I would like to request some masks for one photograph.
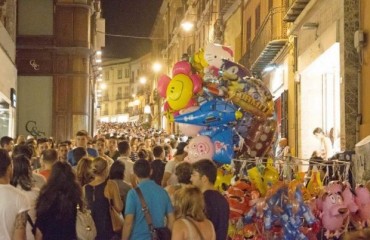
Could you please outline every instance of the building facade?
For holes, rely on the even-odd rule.
[[[98,81],[96,92],[98,104],[97,118],[102,122],[135,122],[144,124],[148,127],[160,128],[161,124],[160,115],[160,109],[161,105],[157,100],[156,88],[158,76],[156,72],[151,69],[154,62],[152,54],[150,53],[136,59],[104,59],[102,67],[102,79]]]
[[[57,140],[62,141],[71,138],[79,130],[83,129],[92,132],[94,124],[93,110],[96,105],[94,94],[96,79],[100,75],[99,68],[101,54],[100,49],[105,43],[105,23],[101,15],[100,0],[58,0],[54,1],[44,0],[18,0],[17,57],[16,63],[18,68],[18,92],[19,98],[17,110],[17,133],[26,135],[43,136],[52,136]]]
[[[17,98],[16,100],[17,92],[17,69],[15,64],[16,50],[16,0],[6,0],[4,1],[0,1],[0,60],[1,64],[0,71],[0,136],[15,136]]]

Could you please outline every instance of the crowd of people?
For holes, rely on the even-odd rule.
[[[227,238],[229,206],[223,195],[214,189],[217,173],[217,167],[211,159],[204,159],[191,164],[185,161],[187,141],[180,136],[173,136],[153,129],[145,130],[138,126],[126,125],[102,127],[96,136],[90,138],[87,132],[83,130],[77,132],[73,140],[56,143],[51,139],[18,136],[17,140],[7,136],[2,137],[0,141],[0,196],[8,196],[0,198],[0,239],[77,239],[76,226],[76,217],[78,209],[89,209],[97,230],[96,239],[151,239],[151,233],[136,188],[142,191],[154,228],[166,227],[172,231],[172,239],[212,239],[223,240]],[[110,214],[110,207],[124,216],[124,224],[119,231],[114,229]]]

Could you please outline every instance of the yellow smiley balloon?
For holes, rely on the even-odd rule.
[[[168,86],[166,91],[167,101],[171,108],[172,109],[176,111],[185,108],[192,97],[193,95],[193,83],[191,79],[186,75],[182,74],[178,74],[173,77]]]

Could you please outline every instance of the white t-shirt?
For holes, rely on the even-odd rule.
[[[124,181],[127,183],[131,184],[131,176],[134,174],[133,169],[134,162],[128,157],[126,156],[122,157],[118,157],[117,160],[123,162],[125,165]]]
[[[11,240],[13,235],[16,216],[20,213],[26,211],[30,209],[30,204],[27,197],[19,190],[9,184],[0,184],[0,234],[0,240]]]
[[[169,161],[168,161],[165,166],[165,172],[170,173],[171,173],[171,175],[167,182],[167,185],[174,185],[178,183],[178,180],[176,175],[175,174],[175,170],[178,163],[177,161],[173,160]]]
[[[28,212],[34,224],[36,220],[36,209],[35,211],[36,206],[36,202],[39,195],[40,191],[39,189],[34,187],[30,191],[26,191],[22,189],[20,185],[18,185],[17,188],[18,189],[22,191],[26,196],[27,197],[30,204],[30,209]],[[27,222],[27,228],[26,230],[27,240],[33,240],[35,239],[33,234],[32,231],[32,227],[28,221]]]

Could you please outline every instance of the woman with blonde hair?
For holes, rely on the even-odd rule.
[[[87,201],[89,210],[90,209],[96,226],[97,232],[96,240],[100,240],[119,239],[119,234],[114,232],[111,220],[109,208],[110,210],[110,203],[114,209],[118,212],[122,212],[123,204],[121,200],[118,187],[116,183],[108,179],[109,170],[109,166],[107,160],[101,157],[95,157],[92,163],[92,172],[95,178],[89,184],[85,185],[84,189],[85,197]]]
[[[174,205],[176,220],[174,223],[172,231],[172,240],[215,240],[216,238],[215,231],[212,222],[207,219],[204,212],[205,206],[203,195],[200,189],[194,186],[185,186],[175,192],[174,197]]]
[[[81,186],[83,186],[91,182],[94,178],[94,176],[92,172],[92,159],[88,157],[82,157],[78,162],[76,169],[76,173],[77,179]]]

